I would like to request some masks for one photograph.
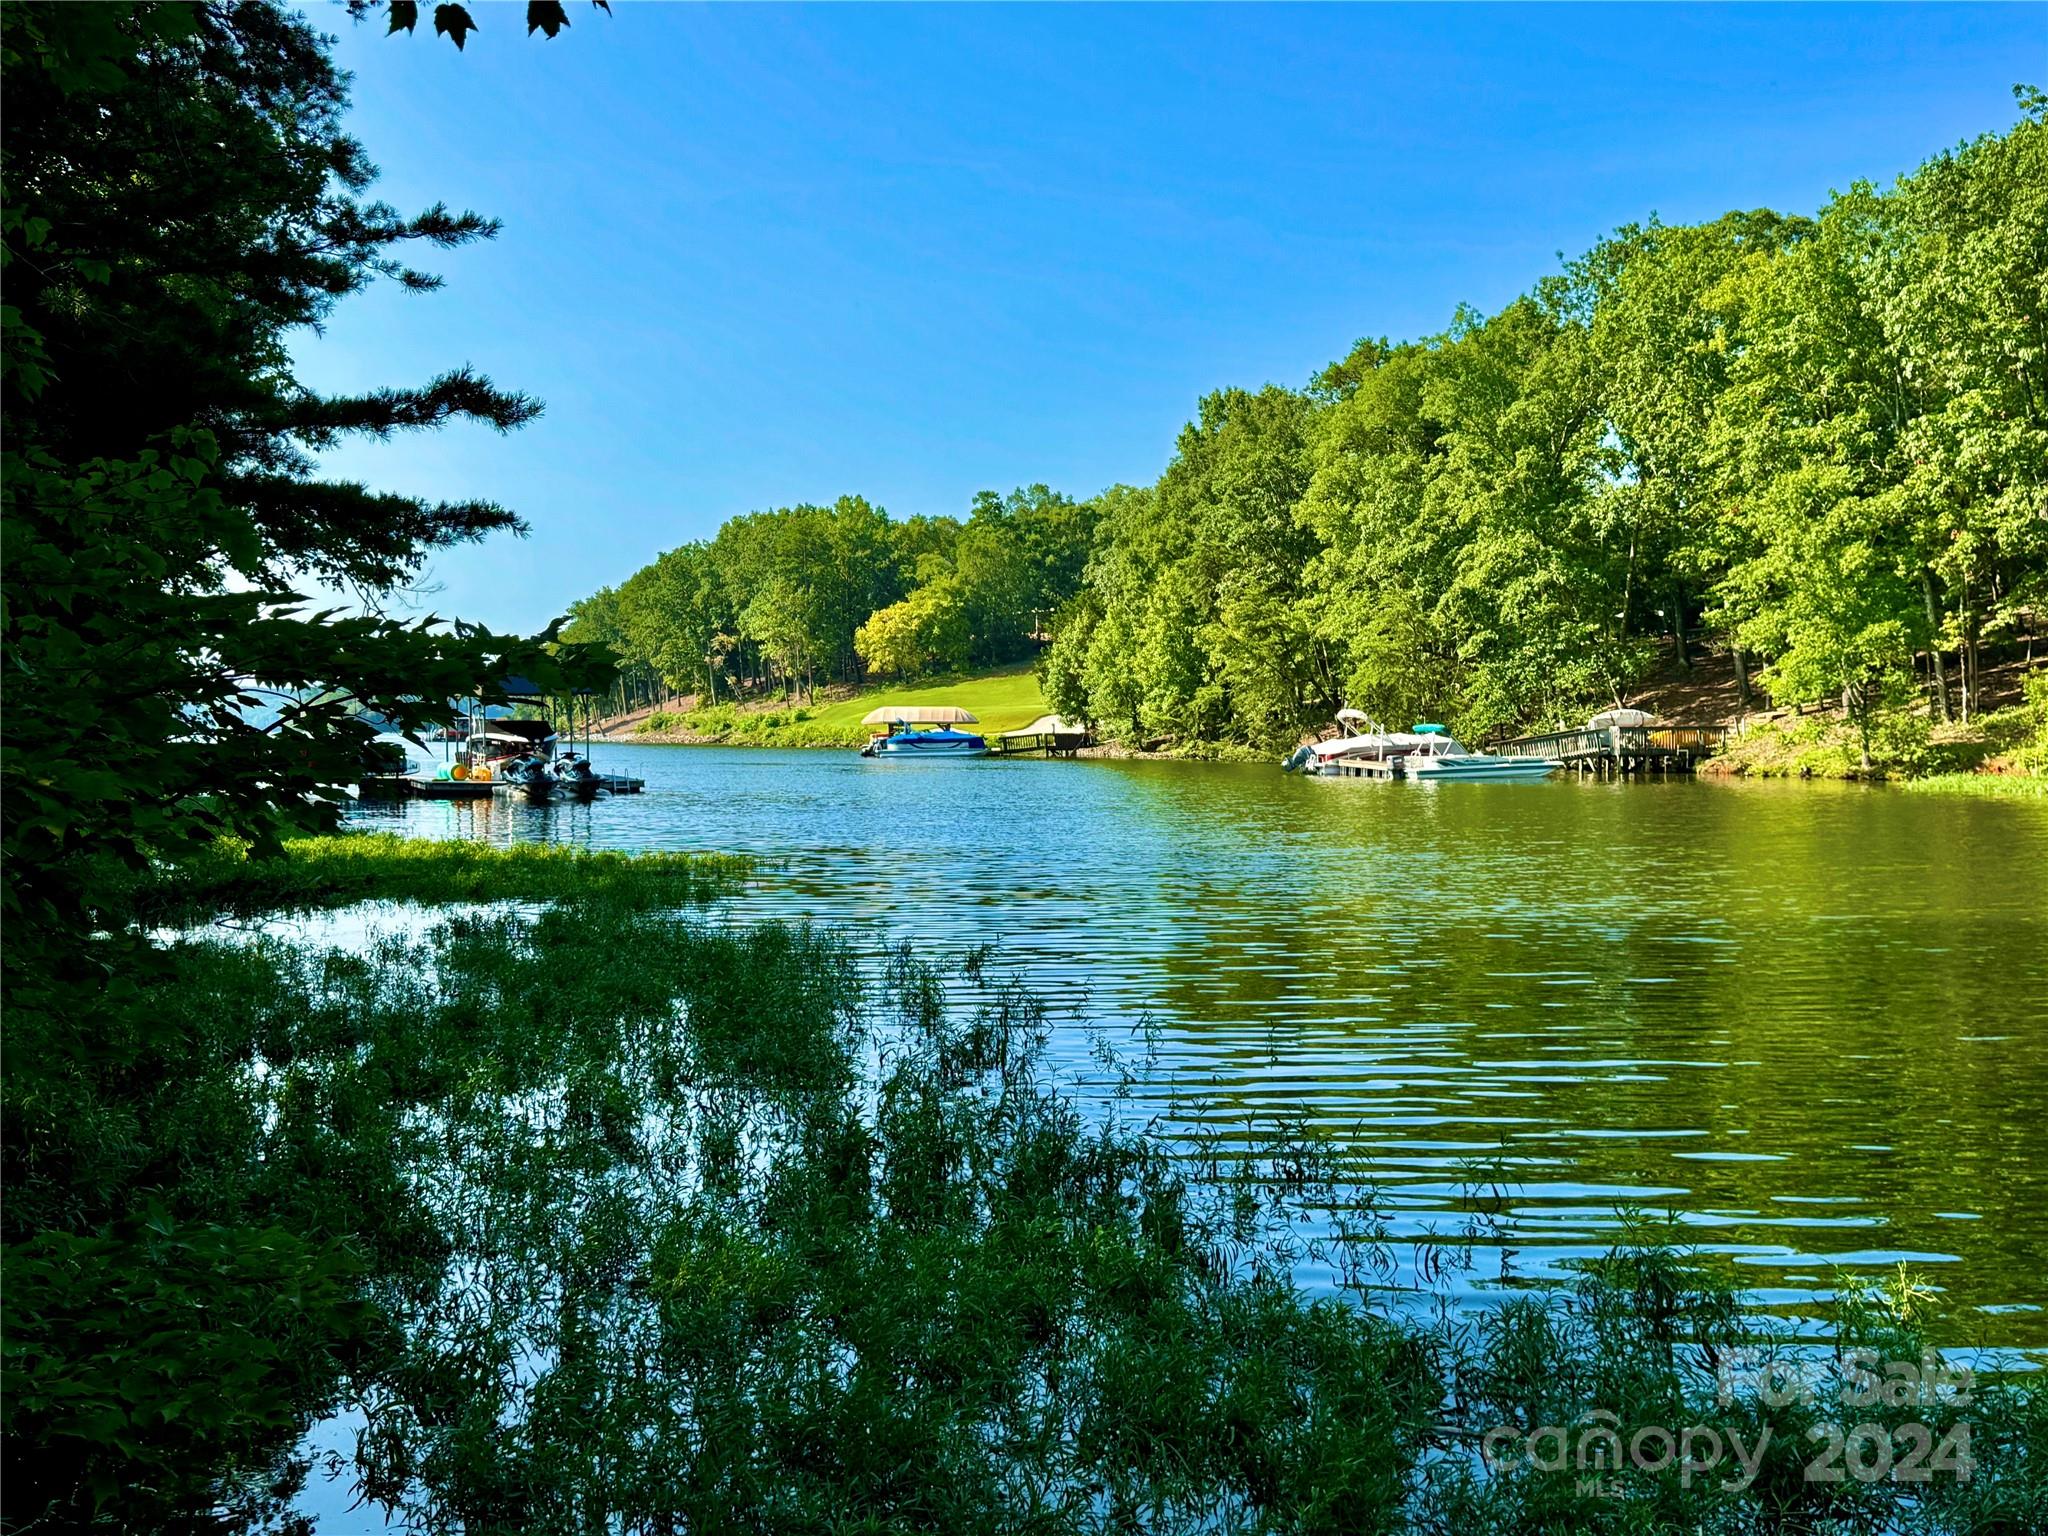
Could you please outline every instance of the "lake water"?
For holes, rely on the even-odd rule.
[[[726,913],[851,925],[874,947],[906,939],[941,955],[984,944],[1054,1009],[1063,1057],[1086,1072],[1089,1020],[1118,1031],[1149,1018],[1157,1045],[1140,1097],[1212,1130],[1300,1115],[1378,1187],[1396,1239],[1421,1247],[1485,1220],[1473,1267],[1451,1287],[1472,1299],[1603,1248],[1624,1205],[1675,1212],[1703,1246],[1730,1256],[1763,1302],[1797,1309],[1844,1269],[1882,1278],[1902,1260],[1932,1278],[1958,1310],[1955,1342],[2048,1350],[2048,804],[1931,797],[1854,786],[1661,781],[1421,786],[1287,778],[1271,767],[1093,762],[876,763],[846,753],[600,746],[599,767],[645,778],[648,792],[587,806],[421,803],[359,817],[421,835],[758,853],[771,862]]]

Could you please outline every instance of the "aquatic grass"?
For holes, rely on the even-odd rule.
[[[1047,1065],[1047,1015],[982,952],[943,969],[905,948],[869,969],[835,935],[803,927],[709,925],[671,901],[672,875],[488,855],[449,863],[351,839],[293,850],[312,869],[368,867],[355,892],[512,890],[545,906],[434,913],[354,949],[202,935],[159,953],[156,985],[107,1000],[109,1038],[150,1042],[149,1066],[66,1058],[53,1021],[11,1016],[9,1047],[47,1064],[13,1145],[45,1149],[8,1167],[11,1220],[105,1227],[102,1247],[9,1260],[10,1387],[39,1455],[10,1476],[9,1507],[127,1528],[173,1527],[195,1507],[277,1518],[303,1477],[330,1478],[411,1530],[1391,1532],[2008,1530],[2046,1494],[2040,1394],[2002,1383],[1973,1410],[1981,1468],[1968,1486],[1816,1485],[1802,1476],[1824,1408],[1720,1389],[1737,1349],[1817,1350],[1744,1308],[1726,1273],[1642,1219],[1570,1286],[1533,1290],[1477,1315],[1391,1313],[1372,1258],[1386,1231],[1328,1138],[1289,1118],[1178,1145],[1129,1117],[1135,1074],[1103,1038],[1109,1106],[1086,1112]],[[1612,1425],[1618,1433],[1691,1424],[1777,1436],[1751,1488],[1629,1467],[1589,1492],[1578,1468],[1488,1463],[1475,1452],[1490,1429]],[[1835,1338],[1917,1360],[1933,1321],[1928,1294],[1905,1284],[1843,1292]],[[81,1313],[88,1275],[105,1275],[182,1367],[136,1375],[119,1314]],[[119,1476],[130,1464],[221,1466],[208,1486]],[[305,1431],[339,1413],[360,1428],[346,1450],[315,1458]],[[1331,1293],[1305,1295],[1296,1275],[1320,1257],[1340,1279]]]
[[[1247,1237],[1240,1197],[1213,1197],[1137,1130],[1089,1124],[1044,1072],[1045,1017],[1023,993],[973,968],[945,979],[899,956],[893,992],[865,986],[840,941],[806,929],[706,927],[614,891],[527,910],[442,915],[354,950],[197,937],[164,953],[161,984],[129,1006],[157,1037],[163,1071],[128,1092],[127,1160],[95,1181],[108,1191],[152,1189],[168,1227],[262,1217],[342,1265],[325,1290],[302,1285],[290,1382],[280,1366],[246,1402],[239,1508],[304,1474],[300,1437],[315,1417],[346,1409],[365,1426],[335,1472],[414,1530],[926,1529],[1390,1530],[1437,1393],[1416,1343],[1396,1324],[1299,1293]],[[45,1455],[10,1488],[10,1503],[61,1508],[99,1464],[58,1393],[22,1409]],[[16,1340],[61,1354],[33,1276],[8,1294]],[[67,1200],[66,1169],[46,1164],[9,1190],[30,1211]],[[111,1515],[130,1526],[167,1523],[151,1483],[114,1492]],[[182,1425],[127,1417],[115,1439],[178,1446]],[[37,1141],[56,1149],[92,1132],[50,1104]]]
[[[158,926],[196,923],[222,914],[241,916],[326,909],[371,900],[440,904],[468,902],[600,900],[633,908],[680,907],[709,900],[737,885],[754,867],[744,856],[685,852],[625,853],[529,842],[498,847],[462,839],[430,840],[356,830],[330,836],[287,839],[279,857],[254,858],[243,844],[223,840],[202,856],[154,869],[127,884],[124,917]]]
[[[2028,774],[1956,773],[1904,781],[1897,787],[1917,794],[2029,800],[2048,800],[2048,777]]]

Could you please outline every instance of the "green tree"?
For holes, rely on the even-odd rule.
[[[1717,404],[1714,430],[1739,500],[1732,515],[1742,530],[1742,553],[1720,585],[1722,604],[1740,642],[1770,658],[1764,680],[1781,702],[1840,701],[1860,728],[1865,767],[1875,711],[1897,702],[1922,617],[1912,523],[1895,494],[1901,478],[1900,432],[1914,410],[1915,389],[1888,341],[1875,298],[1893,211],[1873,189],[1860,185],[1832,201],[1809,236],[1751,275],[1746,345]]]
[[[1592,335],[1605,411],[1619,450],[1619,467],[1601,494],[1602,517],[1633,553],[1621,609],[1638,623],[1652,604],[1668,617],[1678,664],[1689,667],[1688,623],[1737,552],[1713,449],[1712,423],[1731,366],[1744,350],[1743,274],[1766,270],[1779,251],[1811,231],[1811,222],[1761,211],[1729,214],[1707,225],[1674,228],[1657,222],[1624,228],[1574,268],[1594,300]],[[1733,650],[1738,690],[1746,704],[1749,691],[1744,653],[1738,643]]]
[[[209,1022],[153,1006],[167,957],[116,915],[137,870],[233,834],[268,852],[285,829],[331,820],[339,785],[357,776],[362,709],[417,723],[515,669],[551,686],[568,680],[546,649],[462,627],[380,618],[374,605],[438,550],[520,526],[512,512],[482,501],[430,502],[320,477],[314,457],[349,436],[386,436],[470,418],[509,431],[539,406],[468,371],[357,397],[320,396],[292,374],[289,337],[380,277],[422,294],[437,284],[405,255],[488,238],[493,222],[436,206],[409,218],[367,196],[374,169],[341,127],[345,85],[306,19],[276,4],[7,5],[0,13],[7,118],[0,153],[5,276],[4,644],[7,714],[4,771],[6,1102],[4,1115],[7,1518],[24,1526],[197,1529],[256,1515],[275,1504],[288,1452],[349,1361],[377,1348],[379,1326],[349,1234],[252,1185],[248,1162],[168,1153],[165,1125],[225,1110],[170,1091],[209,1072]],[[338,586],[369,599],[362,617],[304,596]],[[257,716],[265,684],[294,701]]]
[[[1937,711],[1946,718],[1950,697],[1940,658],[1943,646],[1957,651],[1961,706],[1967,715],[1974,701],[1979,648],[1986,639],[2010,638],[2023,614],[2048,608],[2048,291],[2048,96],[2025,86],[2015,90],[2024,116],[2008,134],[1985,136],[1929,162],[1886,196],[1888,233],[1880,252],[1880,274],[1869,302],[1880,317],[1910,412],[1899,427],[1896,506],[1912,523],[1922,609]]]
[[[874,612],[856,633],[856,646],[866,667],[903,678],[960,669],[968,663],[971,634],[967,607],[951,580],[942,578],[925,583],[903,600]]]

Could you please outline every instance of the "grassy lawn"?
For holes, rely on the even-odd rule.
[[[900,684],[883,684],[835,702],[760,711],[722,705],[679,714],[655,713],[642,728],[642,734],[711,740],[737,745],[804,747],[857,747],[873,732],[861,721],[871,710],[890,705],[962,707],[975,715],[984,736],[1022,727],[1049,710],[1035,673],[1027,662],[982,674]]]
[[[860,724],[864,715],[883,705],[958,706],[976,714],[985,735],[1019,728],[1049,711],[1035,672],[1027,663],[1009,669],[963,678],[882,686],[847,700],[818,708],[811,717],[822,728],[845,728],[865,735],[868,729]]]

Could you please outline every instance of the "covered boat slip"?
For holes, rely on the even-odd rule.
[[[984,756],[989,752],[988,742],[979,735],[956,729],[959,725],[978,724],[976,715],[956,706],[880,706],[863,717],[863,725],[884,727],[860,749],[862,756],[876,758],[968,758]]]
[[[1410,732],[1386,732],[1356,708],[1339,710],[1332,733],[1300,746],[1281,764],[1285,771],[1339,777],[1433,779],[1539,779],[1556,769],[1636,775],[1652,772],[1688,772],[1722,745],[1729,732],[1725,726],[1658,725],[1647,711],[1618,706],[1596,714],[1581,728],[1494,741],[1486,750],[1474,752],[1456,743],[1441,724],[1417,723]]]
[[[358,796],[368,799],[476,800],[515,795],[540,804],[560,798],[584,800],[643,792],[643,779],[600,772],[590,760],[590,696],[585,693],[554,701],[567,707],[571,724],[566,736],[547,718],[521,718],[476,698],[459,702],[458,725],[434,734],[442,749],[438,758],[410,738],[391,733],[377,739],[400,750],[405,762],[401,771],[366,776],[356,785]],[[501,680],[502,695],[518,704],[546,706],[550,701],[530,681],[516,676]],[[577,751],[576,726],[580,716],[584,731],[584,749]]]

